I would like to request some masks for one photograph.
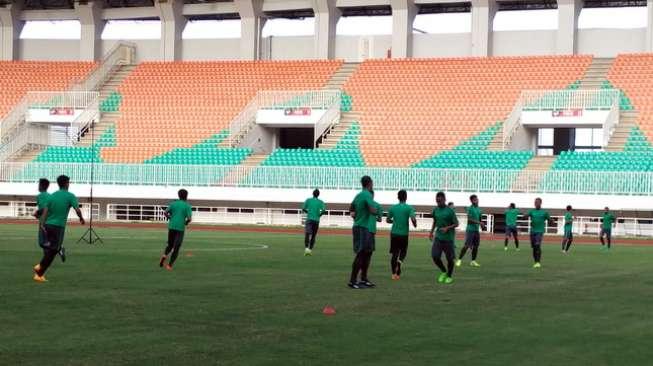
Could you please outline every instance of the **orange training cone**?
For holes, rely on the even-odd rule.
[[[325,306],[323,310],[323,314],[327,316],[331,316],[336,314],[336,312],[335,308],[332,307],[327,305],[328,306]]]

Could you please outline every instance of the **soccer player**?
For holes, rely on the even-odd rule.
[[[541,208],[542,202],[541,198],[536,198],[534,203],[535,209],[530,210],[527,216],[531,219],[530,238],[534,262],[533,268],[541,268],[541,246],[546,224],[550,218],[549,213]]]
[[[168,241],[164,253],[161,257],[159,265],[161,267],[165,266],[167,270],[171,271],[179,253],[183,240],[186,226],[192,221],[192,206],[187,202],[188,190],[182,189],[178,191],[179,199],[171,202],[165,212],[165,216],[169,219],[168,230]],[[170,254],[169,264],[165,264],[165,262]]]
[[[568,205],[566,208],[566,212],[564,216],[564,231],[562,243],[562,251],[565,255],[568,253],[572,243],[573,239],[572,227],[574,218],[572,212],[572,206]]]
[[[39,185],[38,187],[39,193],[36,198],[36,203],[37,207],[33,214],[36,219],[40,219],[47,204],[50,195],[47,191],[51,182],[45,178],[41,178],[39,181]],[[43,246],[47,241],[46,233],[41,227],[40,222],[39,221],[38,230],[38,243],[39,247],[43,248]]]
[[[389,209],[386,222],[392,225],[390,247],[392,280],[399,280],[402,272],[401,267],[407,255],[409,228],[409,219],[415,229],[417,225],[416,217],[414,208],[406,203],[407,199],[407,192],[404,190],[399,190],[398,195],[399,203],[393,206]]]
[[[312,198],[307,199],[304,203],[302,209],[303,212],[307,213],[307,217],[305,225],[305,250],[304,255],[308,256],[312,255],[312,251],[314,247],[319,227],[320,219],[322,215],[326,214],[326,207],[324,202],[318,198],[320,194],[320,190],[316,189],[312,193]]]
[[[600,234],[600,238],[602,249],[607,250],[611,250],[611,234],[613,223],[617,222],[616,221],[616,216],[609,211],[609,207],[606,206],[604,209],[604,213],[601,219],[602,223]],[[607,240],[607,248],[605,245],[604,236]]]
[[[516,207],[514,203],[511,203],[507,211],[505,211],[505,220],[506,224],[505,228],[505,232],[504,251],[508,251],[508,245],[511,235],[514,239],[515,245],[516,250],[519,250],[519,242],[517,224],[517,219],[520,214],[520,212]]]
[[[467,209],[467,223],[465,239],[465,243],[456,262],[456,266],[460,266],[465,255],[468,249],[471,249],[472,253],[472,260],[469,264],[473,267],[480,267],[480,264],[476,260],[480,243],[480,237],[479,226],[484,230],[486,229],[485,225],[481,220],[482,213],[478,205],[479,201],[477,195],[471,195],[470,198],[471,205]]]
[[[369,224],[368,228],[370,235],[370,253],[365,262],[363,262],[361,270],[361,282],[359,282],[359,286],[369,287],[372,288],[377,286],[369,280],[368,273],[369,267],[371,263],[371,259],[374,251],[375,251],[375,236],[377,229],[377,223],[382,221],[383,214],[383,210],[380,204],[373,200],[372,206],[376,209],[376,213],[369,216]],[[372,198],[374,198],[374,191],[370,191]]]
[[[68,215],[71,206],[75,211],[81,224],[84,225],[85,221],[79,206],[78,200],[76,196],[68,191],[70,178],[64,175],[60,175],[57,179],[59,190],[51,195],[48,199],[40,218],[41,229],[46,233],[46,241],[41,245],[43,249],[43,256],[39,264],[34,267],[34,281],[39,282],[46,282],[45,274],[48,269],[59,252],[63,242]]]
[[[352,231],[353,237],[353,250],[356,255],[352,264],[352,269],[350,279],[348,286],[353,289],[361,289],[367,287],[371,284],[366,277],[362,277],[360,282],[357,281],[359,273],[362,273],[364,267],[369,265],[373,249],[373,244],[369,229],[370,220],[370,216],[375,216],[377,213],[371,192],[373,189],[373,181],[368,175],[361,178],[362,191],[356,195],[350,206],[350,214],[354,220]]]
[[[437,206],[432,210],[433,222],[429,237],[433,243],[432,248],[432,259],[441,272],[437,279],[439,283],[451,284],[453,280],[452,276],[454,268],[455,256],[455,251],[453,245],[453,241],[455,237],[455,228],[459,225],[455,211],[446,205],[446,198],[444,192],[437,192],[436,199]],[[447,261],[446,269],[441,257],[444,251]]]

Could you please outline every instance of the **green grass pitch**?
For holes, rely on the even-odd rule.
[[[577,245],[569,256],[562,256],[557,245],[546,245],[543,250],[543,269],[534,271],[529,248],[504,253],[501,242],[482,242],[478,269],[465,265],[455,271],[455,283],[450,286],[436,284],[429,246],[424,238],[412,238],[403,278],[396,283],[390,280],[387,236],[379,237],[369,277],[379,285],[376,289],[350,290],[346,286],[352,258],[350,236],[320,235],[314,257],[304,257],[302,235],[189,231],[174,272],[159,269],[157,261],[167,233],[161,229],[98,229],[106,244],[93,246],[74,243],[82,232],[78,226],[67,231],[68,261],[63,265],[58,258],[48,274],[49,283],[39,284],[31,280],[31,269],[41,256],[35,242],[35,225],[0,225],[0,365],[417,365],[645,365],[651,362],[653,271],[653,247],[618,246],[610,253],[602,253],[597,246]],[[336,308],[336,316],[324,316],[321,309],[328,304]]]

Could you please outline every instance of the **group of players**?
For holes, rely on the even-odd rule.
[[[481,267],[477,261],[480,239],[480,229],[487,229],[481,219],[482,215],[477,195],[470,195],[470,206],[466,208],[467,222],[464,245],[456,259],[455,230],[459,225],[452,203],[447,204],[445,192],[437,192],[436,197],[436,206],[432,211],[433,222],[429,234],[429,239],[432,243],[431,255],[434,263],[441,272],[437,279],[439,283],[452,284],[454,266],[460,266],[467,252],[471,251],[471,267]],[[33,267],[34,281],[46,282],[45,273],[58,254],[64,262],[66,258],[63,241],[69,210],[74,209],[82,225],[85,223],[77,197],[69,191],[69,177],[62,175],[57,178],[59,190],[52,194],[47,193],[50,182],[44,178],[39,180],[39,193],[36,199],[38,205],[33,215],[39,220],[38,243],[43,250],[42,260]],[[353,220],[353,250],[355,254],[348,286],[353,289],[371,288],[376,286],[368,279],[368,271],[376,244],[377,223],[382,221],[384,214],[382,206],[374,200],[373,181],[368,175],[361,178],[362,190],[356,195],[349,208],[349,213]],[[388,209],[386,223],[392,224],[390,246],[392,280],[399,280],[402,273],[402,266],[406,258],[408,247],[409,226],[418,227],[414,208],[407,204],[407,192],[401,189],[398,193],[399,203]],[[165,215],[168,220],[168,241],[159,262],[160,267],[172,270],[182,244],[186,227],[192,220],[192,207],[187,201],[188,193],[184,188],[178,191],[179,198],[168,205]],[[304,202],[302,209],[307,215],[305,226],[305,256],[312,255],[321,217],[327,212],[325,203],[319,199],[320,192],[316,189],[311,197]],[[536,197],[534,207],[526,215],[530,220],[530,240],[534,261],[533,268],[541,268],[541,245],[546,226],[550,219],[549,213],[541,208],[542,200]],[[503,250],[508,250],[509,238],[513,238],[517,251],[519,247],[517,219],[521,212],[511,203],[506,213],[506,236]],[[616,219],[606,206],[602,221],[600,240],[603,248],[611,249],[611,228]],[[564,234],[562,244],[562,253],[568,253],[573,240],[572,225],[574,219],[571,206],[567,206],[564,218]],[[442,259],[443,253],[447,261],[446,266]]]
[[[479,201],[476,195],[470,195],[470,206],[466,208],[467,220],[464,245],[456,258],[455,229],[460,226],[452,203],[447,204],[445,192],[437,192],[436,197],[436,206],[432,211],[433,222],[429,234],[429,239],[432,243],[431,256],[440,273],[437,277],[437,283],[452,284],[454,267],[460,267],[467,252],[471,251],[471,267],[481,267],[477,260],[480,243],[480,229],[487,229],[482,221],[482,211],[479,207]],[[361,178],[362,190],[356,195],[349,208],[349,212],[354,222],[352,231],[354,258],[348,287],[354,289],[372,288],[376,285],[368,279],[368,273],[371,260],[376,244],[375,236],[377,223],[382,221],[384,213],[380,204],[374,200],[373,181],[368,175]],[[401,189],[398,193],[398,203],[388,209],[386,219],[387,224],[392,224],[390,243],[390,266],[393,280],[399,280],[402,273],[402,265],[406,258],[408,247],[409,224],[417,227],[415,209],[407,204],[407,192]],[[535,269],[541,268],[542,251],[541,246],[544,233],[551,218],[548,212],[542,208],[542,199],[536,197],[533,208],[525,215],[530,221],[530,241]],[[307,215],[305,226],[305,256],[312,255],[321,216],[326,213],[326,204],[318,198],[320,193],[317,189],[313,193],[313,197],[306,200],[302,208]],[[508,250],[509,239],[514,239],[515,248],[519,251],[519,242],[517,220],[521,213],[512,202],[505,214],[506,220],[504,250]],[[611,247],[611,229],[617,218],[605,206],[600,235],[601,247],[608,251]],[[572,227],[574,218],[571,206],[567,206],[564,218],[564,232],[561,249],[564,254],[569,252],[573,240]],[[446,260],[446,266],[442,259],[443,253]]]

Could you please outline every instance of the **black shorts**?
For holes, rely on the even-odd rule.
[[[611,239],[611,229],[601,229],[600,236],[601,237],[605,236],[609,239]]]
[[[466,232],[465,239],[465,246],[472,248],[477,247],[480,245],[480,234],[477,230],[472,232]]]
[[[39,247],[44,248],[45,243],[48,241],[46,232],[42,229],[40,225],[39,224],[38,230],[38,234],[37,239],[38,237],[38,243]]]
[[[531,232],[530,235],[531,246],[540,246],[542,242],[543,237],[543,233],[537,233]]]
[[[365,227],[356,226],[352,228],[353,240],[353,250],[355,253],[366,252],[373,252],[375,249],[375,239],[373,234]]]
[[[505,233],[507,238],[508,237],[513,236],[513,237],[517,237],[518,233],[517,227],[515,226],[506,226]]]
[[[307,220],[305,223],[305,232],[306,234],[310,234],[312,235],[317,234],[319,227],[319,222],[311,220]]]
[[[181,245],[183,241],[184,235],[184,231],[181,231],[169,229],[168,236],[168,246],[173,248],[175,247],[179,248]]]
[[[566,239],[572,240],[573,238],[573,234],[571,230],[564,230],[563,238]]]
[[[40,244],[42,248],[46,249],[59,250],[63,243],[65,231],[65,227],[63,227],[52,225],[45,225],[46,236],[47,240],[44,243]]]
[[[405,252],[407,251],[408,241],[408,236],[400,235],[391,235],[390,248],[390,253],[394,253]]]
[[[448,256],[451,256],[450,260],[452,258],[455,251],[454,242],[446,240],[440,240],[435,238],[433,242],[432,249],[432,258],[440,258],[443,252]]]

